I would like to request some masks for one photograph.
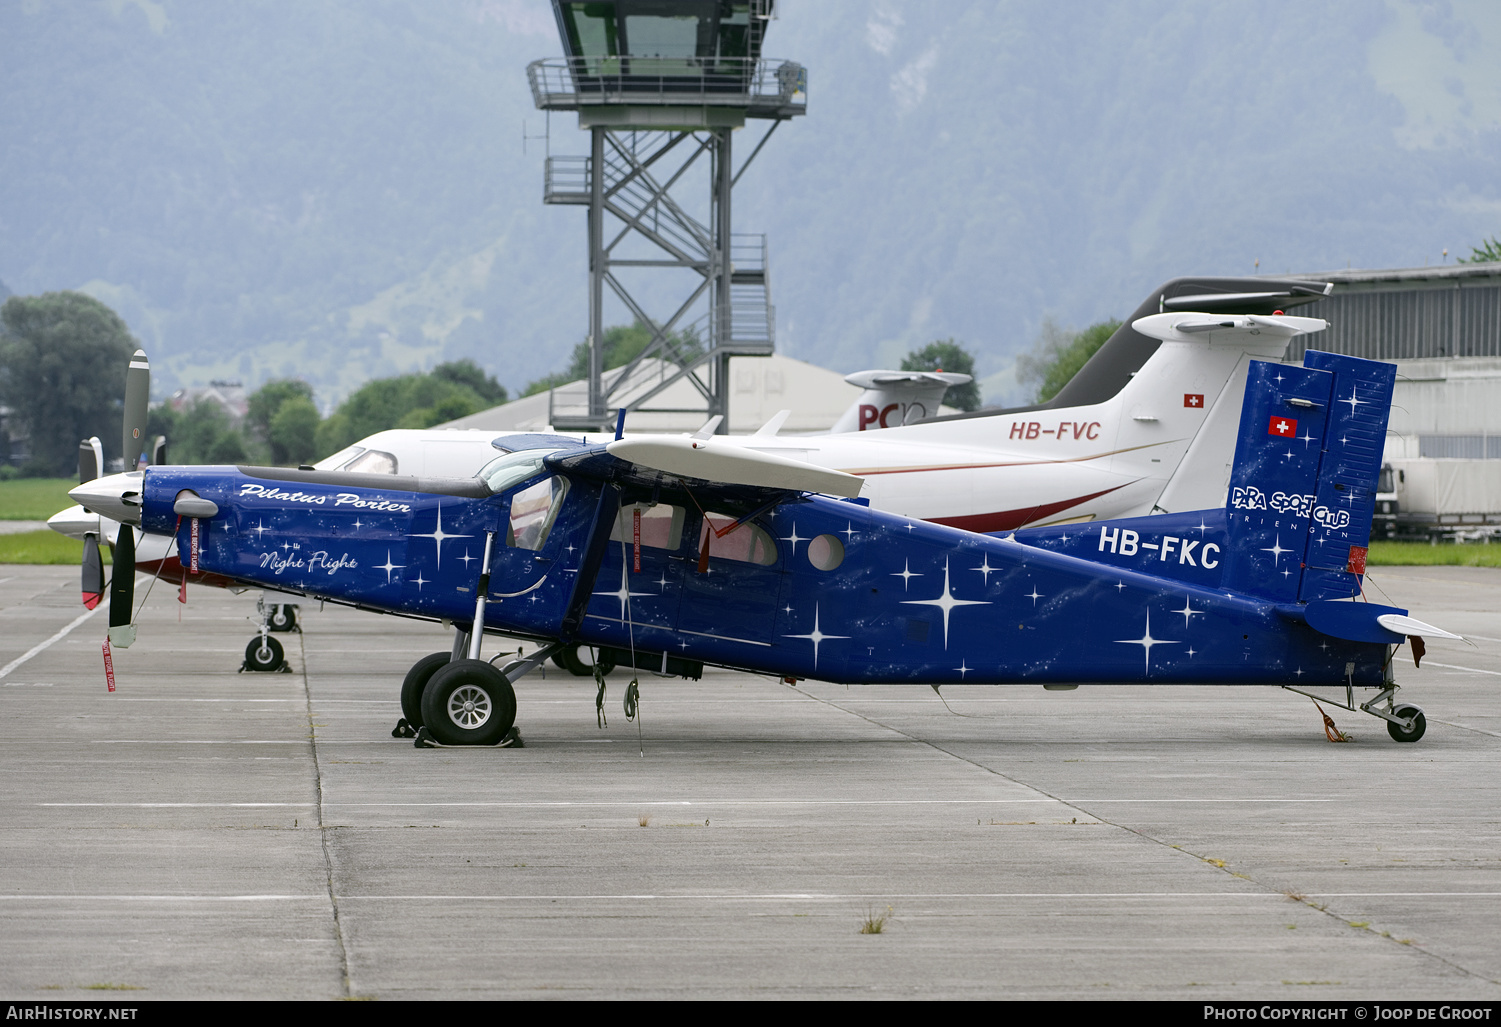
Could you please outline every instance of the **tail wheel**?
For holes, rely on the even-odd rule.
[[[423,693],[434,674],[450,662],[451,654],[447,652],[439,652],[428,655],[417,661],[407,673],[401,686],[400,699],[403,717],[414,731],[423,725],[422,702]]]
[[[484,661],[464,659],[450,663],[433,674],[422,697],[423,724],[437,741],[446,745],[493,745],[499,743],[515,723],[516,703],[514,690],[502,672]]]
[[[608,651],[601,649],[593,649],[583,646],[565,648],[557,658],[563,667],[576,676],[593,677],[596,663],[601,673],[607,674],[615,669],[616,661]]]
[[[297,621],[296,606],[288,604],[275,606],[268,620],[268,626],[271,631],[280,632],[286,632],[293,631],[296,627]]]
[[[1426,730],[1426,718],[1421,708],[1411,705],[1398,705],[1392,711],[1393,715],[1402,718],[1411,718],[1411,728],[1405,729],[1399,724],[1387,721],[1387,726],[1390,736],[1399,743],[1410,743],[1415,742],[1422,738]]]
[[[285,662],[284,649],[278,640],[269,636],[263,639],[258,635],[250,641],[245,650],[245,669],[260,672],[274,672],[280,670]]]

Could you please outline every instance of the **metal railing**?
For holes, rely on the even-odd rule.
[[[551,58],[535,61],[528,66],[528,77],[536,107],[545,110],[573,110],[585,106],[614,105],[682,105],[745,108],[748,116],[784,118],[805,113],[807,100],[807,68],[795,62],[774,59],[623,57]]]

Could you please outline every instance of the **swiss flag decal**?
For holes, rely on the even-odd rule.
[[[1270,418],[1268,433],[1274,435],[1292,438],[1296,438],[1297,419],[1279,416],[1274,416]]]
[[[1184,408],[1202,409],[1204,405],[1204,398],[1203,394],[1184,394]]]

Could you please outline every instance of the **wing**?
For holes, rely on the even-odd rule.
[[[850,474],[767,453],[722,444],[714,438],[697,438],[689,436],[642,436],[581,448],[547,457],[546,464],[556,469],[612,481],[651,485],[670,479],[684,479],[708,486],[725,485],[769,493],[812,492],[851,498],[858,497],[864,479]]]

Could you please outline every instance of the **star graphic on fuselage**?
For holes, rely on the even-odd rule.
[[[989,573],[998,573],[1001,568],[991,567],[988,563],[988,553],[982,559],[982,565],[972,568],[973,571],[982,573],[983,581],[984,585],[988,586],[988,577]]]
[[[901,572],[895,572],[890,575],[904,578],[904,590],[905,592],[910,584],[910,578],[914,577],[923,576],[921,573],[911,572],[908,560],[904,560],[904,570]]]
[[[376,569],[384,570],[387,574],[388,584],[391,582],[391,575],[394,570],[399,569],[403,569],[405,565],[396,565],[392,562],[390,550],[388,548],[387,560],[384,565],[376,565]]]
[[[943,615],[945,643],[947,649],[948,642],[950,613],[955,607],[970,605],[991,605],[991,601],[981,601],[961,600],[954,597],[950,588],[949,561],[946,557],[945,564],[945,578],[943,590],[939,597],[929,600],[903,601],[903,605],[927,605],[940,607]]]
[[[821,631],[819,624],[819,605],[815,603],[815,622],[812,633],[799,635],[789,634],[783,635],[783,637],[811,640],[813,647],[813,668],[817,668],[819,646],[822,641],[832,639],[847,639],[852,636],[838,636],[826,634]]]
[[[635,593],[630,591],[628,585],[628,557],[625,545],[622,541],[622,562],[620,587],[613,591],[594,592],[593,595],[610,596],[616,598],[620,603],[619,616],[624,621],[629,600],[638,597],[650,597],[656,594],[648,593]]]
[[[416,538],[430,538],[434,540],[436,552],[435,566],[441,570],[441,544],[443,540],[453,538],[470,538],[475,536],[464,534],[450,534],[443,531],[441,523],[441,501],[437,507],[436,527],[433,533],[412,533],[407,537]]]
[[[1274,547],[1259,550],[1269,552],[1274,555],[1274,567],[1280,565],[1280,556],[1284,553],[1289,553],[1293,550],[1280,547],[1280,534],[1275,537],[1274,543]]]
[[[792,543],[792,555],[795,556],[798,542],[811,540],[809,538],[801,537],[797,534],[796,523],[794,522],[790,536],[781,537],[780,540],[784,541],[788,541]]]
[[[1197,615],[1205,615],[1203,611],[1196,611],[1191,608],[1191,597],[1185,596],[1185,606],[1183,609],[1171,611],[1175,613],[1182,614],[1185,618],[1185,627],[1186,629],[1192,616]]]
[[[1150,611],[1149,608],[1146,612],[1146,626],[1144,634],[1141,639],[1115,640],[1117,644],[1138,644],[1144,648],[1144,672],[1148,677],[1150,674],[1150,648],[1155,645],[1164,644],[1179,644],[1178,640],[1166,640],[1153,638],[1150,634]]]

